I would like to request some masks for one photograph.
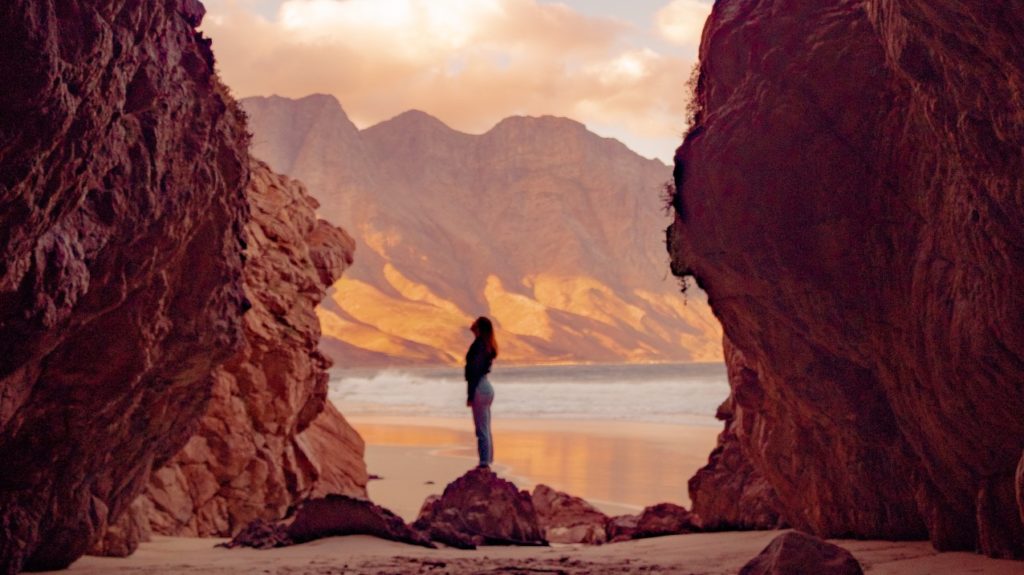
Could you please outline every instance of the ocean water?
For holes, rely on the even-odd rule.
[[[729,395],[725,364],[584,365],[580,366],[503,366],[498,362],[489,377],[496,391],[496,398],[491,410],[495,417],[514,419],[569,419],[612,420],[699,425],[721,425],[712,418],[718,406]],[[332,369],[328,396],[346,415],[388,415],[418,417],[465,417],[466,387],[460,368],[402,368],[379,370]]]

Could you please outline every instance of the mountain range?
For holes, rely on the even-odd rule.
[[[671,222],[659,196],[672,171],[662,162],[641,157],[616,140],[598,136],[576,121],[554,117],[509,117],[479,136],[460,132],[422,111],[410,111],[365,129],[357,129],[334,96],[314,95],[303,98],[261,97],[242,99],[253,136],[253,155],[268,162],[274,170],[302,181],[320,204],[317,215],[350,231],[357,243],[356,262],[319,308],[324,350],[343,366],[458,364],[472,337],[467,328],[478,314],[495,319],[503,361],[513,363],[603,363],[721,360],[721,329],[701,293],[683,295],[670,273],[662,230]]]

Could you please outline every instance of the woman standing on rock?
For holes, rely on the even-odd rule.
[[[479,467],[488,469],[493,460],[493,444],[490,426],[490,408],[494,398],[494,390],[487,377],[493,361],[497,357],[498,349],[492,323],[487,317],[479,317],[470,328],[475,337],[466,355],[465,376],[468,387],[467,406],[472,408],[479,455]]]

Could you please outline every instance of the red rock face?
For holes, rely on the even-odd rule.
[[[476,468],[447,485],[441,497],[431,496],[426,500],[412,528],[423,533],[433,540],[458,548],[472,548],[482,545],[546,545],[538,515],[529,492],[518,490],[514,484],[498,477],[492,470]]]
[[[904,538],[928,536],[941,549],[978,549],[995,556],[1024,555],[1024,528],[1013,495],[1014,473],[1024,441],[1024,398],[1020,390],[1024,358],[1024,228],[1022,95],[1024,9],[1016,4],[866,0],[823,3],[808,0],[718,1],[702,42],[698,122],[676,155],[677,213],[669,238],[675,273],[697,277],[729,338],[745,358],[747,397],[735,434],[744,454],[777,492],[784,516],[798,527],[822,535]]]
[[[243,192],[248,178],[244,122],[216,80],[207,43],[195,30],[203,11],[197,2],[134,3],[66,0],[10,0],[0,8],[0,76],[5,78],[0,100],[0,459],[0,572],[63,567],[83,553],[104,530],[109,517],[119,516],[143,488],[151,466],[172,456],[188,439],[210,396],[210,371],[234,352],[241,337],[242,289],[242,227],[248,216]]]
[[[283,517],[290,507],[309,496],[332,493],[366,496],[367,476],[363,459],[363,441],[334,407],[325,408],[329,362],[317,349],[321,329],[314,310],[329,287],[352,262],[354,242],[341,230],[315,217],[316,204],[300,183],[274,173],[263,162],[253,162],[248,197],[253,218],[246,229],[245,292],[253,307],[244,316],[246,345],[214,373],[213,399],[195,434],[182,451],[165,466],[155,471],[145,492],[153,507],[149,516],[156,533],[181,536],[232,536],[255,519],[275,520]]]
[[[701,528],[711,531],[737,529],[778,529],[788,524],[780,514],[782,506],[774,489],[743,452],[738,436],[744,432],[739,426],[756,422],[756,417],[744,417],[747,408],[753,406],[756,415],[758,388],[749,386],[747,380],[753,372],[747,365],[742,353],[726,339],[724,345],[732,394],[718,409],[716,417],[725,422],[725,428],[718,438],[717,446],[709,457],[709,463],[695,474],[688,482],[693,512],[700,518]]]

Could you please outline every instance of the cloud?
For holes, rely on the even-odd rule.
[[[674,0],[657,12],[655,19],[658,31],[663,38],[673,43],[684,46],[699,46],[705,22],[712,9],[711,4],[695,0]]]
[[[535,0],[288,0],[280,4],[273,16],[254,10],[246,1],[211,3],[204,31],[212,38],[222,77],[238,97],[275,94],[297,98],[315,92],[335,94],[358,126],[365,127],[416,107],[434,115],[458,130],[481,133],[506,116],[552,114],[570,117],[608,132],[647,154],[670,158],[685,117],[685,84],[694,58],[661,53],[628,39],[637,31],[631,24],[619,20],[587,16],[561,4],[542,4]]]

